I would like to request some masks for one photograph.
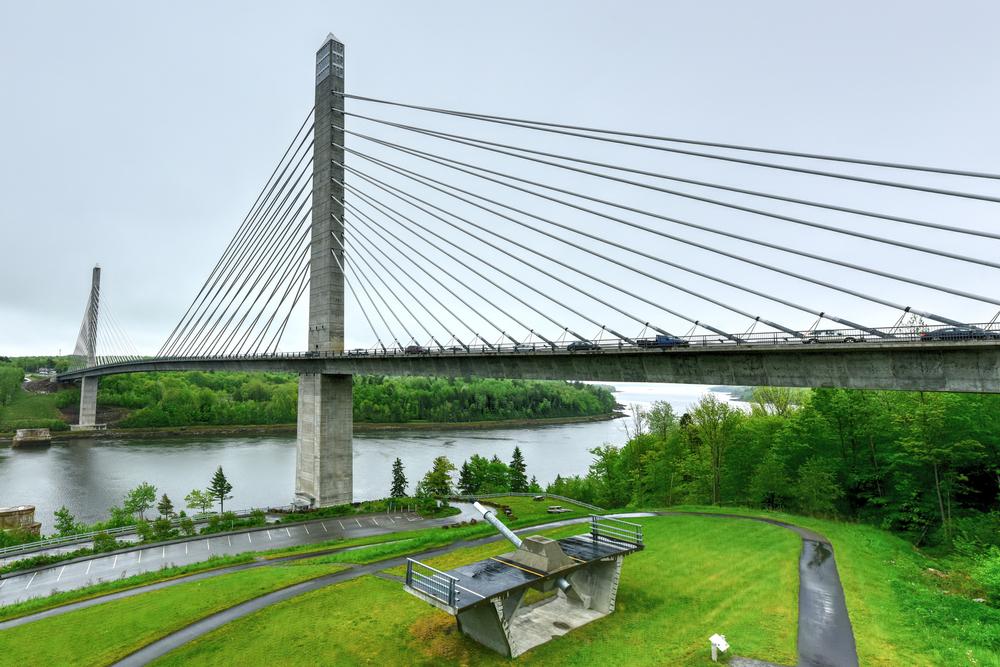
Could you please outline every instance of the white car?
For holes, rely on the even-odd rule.
[[[842,332],[834,330],[813,330],[815,331],[804,332],[802,342],[806,344],[819,343],[849,343],[864,342],[864,337],[853,334],[846,334]]]

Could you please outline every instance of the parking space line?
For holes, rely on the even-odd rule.
[[[136,553],[138,554],[137,563],[137,564],[141,564],[141,560],[142,550],[140,550]]]
[[[26,586],[25,587],[25,591],[30,586],[38,572],[34,572],[36,573],[33,573]]]
[[[85,573],[85,575],[89,574],[91,567],[93,563],[93,560],[89,560],[91,561],[88,561],[87,569]]]
[[[228,536],[227,534],[227,538],[228,546],[232,546],[231,540],[231,536]]]
[[[338,524],[339,524],[341,529],[343,530],[344,528],[342,521],[338,520]]]
[[[388,517],[390,522],[395,523],[395,520],[390,516]]]
[[[371,519],[375,526],[381,526],[373,516],[372,519]]]
[[[359,528],[363,526],[361,524],[360,522],[356,517],[355,520]]]
[[[266,532],[269,539],[269,541],[273,541],[273,538],[270,531],[268,529]]]
[[[66,568],[66,566],[63,566],[60,570],[58,575],[57,576],[56,582],[59,582],[63,573]]]
[[[118,556],[117,553],[114,557],[112,568],[113,569],[115,568],[117,563]]]
[[[161,559],[165,560],[165,547],[166,546],[162,547],[161,558]]]
[[[0,588],[2,588],[6,582],[6,579],[0,579]]]
[[[325,526],[325,522],[321,522],[321,526],[323,527],[324,531],[328,533],[329,532],[326,525]]]
[[[248,542],[252,544],[252,542],[251,533],[247,532]]]
[[[185,553],[187,556],[188,552],[188,544],[186,541],[184,545],[185,547]]]
[[[304,524],[303,526],[307,535],[310,534],[308,526]]]
[[[291,537],[290,532],[288,527],[285,528],[286,532],[286,533],[289,538]]]
[[[209,552],[211,548],[210,546],[210,542],[207,538],[205,541],[207,548],[207,549]]]

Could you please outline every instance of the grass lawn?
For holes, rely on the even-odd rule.
[[[933,666],[972,665],[1000,667],[1000,610],[971,600],[975,595],[963,590],[960,572],[940,577],[929,572],[928,567],[948,573],[948,563],[927,558],[907,542],[889,533],[870,526],[767,512],[756,512],[743,509],[692,507],[687,509],[758,515],[786,521],[821,532],[832,542],[856,641],[860,663],[865,666],[886,667],[893,665]]]
[[[795,664],[799,538],[786,530],[764,524],[692,517],[640,518],[645,527],[647,549],[626,559],[615,613],[522,655],[517,663],[564,665],[708,665],[708,636],[715,632],[725,632],[737,654],[787,664]],[[316,665],[427,665],[506,664],[510,663],[456,632],[454,619],[402,591],[398,583],[368,576],[285,601],[230,624],[164,657],[157,665],[229,665],[238,651],[242,665]],[[491,548],[507,549],[500,543],[464,552],[462,560],[483,557]]]
[[[0,431],[13,430],[8,426],[8,422],[15,422],[21,420],[46,419],[63,419],[56,405],[57,398],[55,394],[30,393],[20,389],[8,405],[0,408]]]
[[[108,665],[153,641],[210,614],[278,589],[342,569],[333,565],[312,565],[295,563],[269,566],[238,572],[113,601],[5,630],[0,635],[0,665]]]

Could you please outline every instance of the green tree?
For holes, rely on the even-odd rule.
[[[208,491],[212,498],[219,501],[220,507],[220,513],[224,513],[224,504],[225,500],[233,498],[230,494],[233,488],[232,484],[228,481],[224,473],[221,464],[213,476]]]
[[[191,518],[187,516],[183,516],[180,520],[179,527],[182,533],[186,536],[193,536],[195,533],[195,526],[194,522]]]
[[[447,496],[452,494],[452,484],[451,473],[456,469],[453,463],[445,456],[439,456],[434,459],[431,470],[428,471],[418,486],[418,495],[427,496]]]
[[[478,489],[474,483],[471,469],[468,461],[463,461],[462,465],[459,470],[458,489],[464,495],[473,495],[477,493]]]
[[[157,506],[158,511],[160,515],[169,519],[174,515],[174,510],[173,503],[164,492]]]
[[[515,446],[509,468],[509,478],[510,490],[513,492],[526,492],[529,486],[526,471],[526,465],[521,451],[519,446]]]
[[[134,516],[138,516],[140,520],[145,520],[145,512],[153,507],[156,500],[156,487],[144,481],[143,483],[127,492],[123,504],[125,510]]]
[[[835,509],[835,502],[844,495],[829,462],[815,455],[799,468],[797,482],[794,489],[796,500],[801,511],[814,514],[832,514]]]
[[[70,512],[64,504],[54,514],[56,520],[55,527],[59,536],[68,536],[74,534],[78,531],[78,526],[74,516]]]
[[[188,508],[204,513],[209,511],[214,503],[214,499],[208,491],[203,491],[198,489],[194,489],[185,496],[185,501]]]
[[[736,430],[744,415],[739,410],[720,400],[712,394],[706,394],[691,412],[690,428],[698,443],[707,449],[711,474],[711,498],[713,504],[719,504],[721,500],[720,496],[722,471],[726,460],[726,453],[735,441]]]
[[[783,500],[789,496],[790,483],[784,465],[773,452],[769,452],[754,470],[750,485],[750,491],[751,499],[756,503],[768,509],[777,509],[783,506]]]
[[[649,425],[651,432],[661,440],[665,440],[670,432],[677,426],[677,418],[670,403],[663,401],[655,401],[646,413],[646,419]]]
[[[401,498],[406,496],[406,487],[408,482],[404,472],[404,468],[400,458],[397,457],[393,463],[392,468],[392,480],[390,496],[394,498]]]

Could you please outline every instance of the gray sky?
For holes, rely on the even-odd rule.
[[[347,92],[461,109],[721,141],[1000,172],[998,3],[992,2],[503,2],[395,2],[31,3],[0,1],[0,354],[67,353],[73,347],[95,261],[104,267],[103,298],[143,352],[154,353],[195,295],[312,103],[313,54],[331,30],[347,44]],[[997,230],[997,205],[943,199],[535,134],[350,102],[347,109],[559,152],[962,226]],[[689,201],[489,156],[351,120],[353,128],[479,162],[684,219],[998,297],[996,271],[865,243]],[[479,183],[478,190],[550,217],[809,305],[875,325],[892,325],[899,313],[855,299]],[[965,321],[988,321],[997,307],[758,249],[706,233],[673,229],[677,234]],[[732,331],[745,331],[750,322],[718,307],[585,257],[553,241],[479,214],[477,220],[682,312]],[[991,259],[999,257],[1000,243],[718,193],[719,198]],[[605,251],[657,275],[798,328],[806,328],[812,317],[616,251]],[[634,335],[640,327],[562,286],[529,278],[554,297]],[[854,168],[855,172],[1000,195],[1000,184]],[[370,345],[373,337],[353,303],[348,314],[348,345]],[[622,305],[682,334],[690,325],[634,301]],[[594,328],[535,295],[530,300],[590,336]],[[306,327],[299,316],[285,337],[284,349],[303,349]],[[349,145],[414,168],[420,164],[352,138]],[[528,319],[531,313],[507,300],[512,313]],[[646,225],[668,225],[646,217],[623,214]],[[477,181],[452,175],[449,180],[472,187]],[[457,211],[473,212],[437,197]]]

